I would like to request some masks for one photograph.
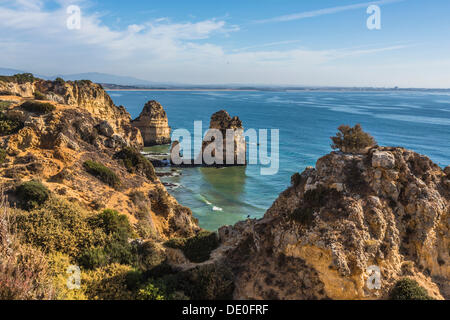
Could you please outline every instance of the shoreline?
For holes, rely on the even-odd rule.
[[[105,91],[138,91],[136,92],[143,91],[173,91],[171,92],[180,91],[192,91],[190,92],[197,91],[225,91],[229,92],[233,91],[242,92],[255,92],[260,91],[262,90],[252,89],[105,89]]]

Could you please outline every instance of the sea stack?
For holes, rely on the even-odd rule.
[[[161,104],[153,100],[146,103],[139,117],[132,121],[132,125],[140,130],[144,141],[144,146],[149,146],[169,144],[171,143],[171,130],[168,124],[168,120],[167,115]]]
[[[213,114],[210,121],[210,129],[207,133],[203,142],[202,148],[203,160],[205,164],[209,165],[205,158],[206,153],[216,157],[215,165],[222,165],[233,166],[246,165],[246,145],[245,138],[243,133],[244,129],[241,120],[236,116],[232,118],[224,109]],[[223,139],[223,154],[217,154],[218,150],[222,147],[217,140],[214,133],[218,133],[220,132]],[[227,140],[234,131],[232,136],[233,142],[227,142]],[[231,146],[232,150],[228,150]],[[210,152],[207,150],[213,150]]]

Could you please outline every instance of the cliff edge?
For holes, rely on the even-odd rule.
[[[303,173],[292,176],[292,186],[282,193],[262,219],[245,221],[219,230],[222,245],[213,255],[216,261],[221,261],[232,268],[235,275],[234,299],[387,299],[394,285],[401,279],[410,278],[427,290],[430,297],[438,299],[450,298],[449,216],[450,210],[450,168],[443,170],[426,157],[402,148],[373,147],[365,154],[352,154],[333,152],[318,160],[315,168],[307,168]],[[379,289],[371,289],[367,284],[372,271],[377,269],[381,272]]]

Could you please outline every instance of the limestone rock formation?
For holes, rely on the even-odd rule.
[[[143,137],[145,146],[162,145],[166,144],[170,144],[171,140],[170,136],[171,132],[170,128],[168,124],[168,120],[167,115],[160,103],[156,101],[147,102],[138,118],[132,121],[133,126],[139,129]]]
[[[210,165],[246,165],[246,144],[243,132],[244,130],[241,120],[236,116],[232,118],[224,109],[213,114],[210,121],[210,129],[206,134],[202,147],[203,163]],[[205,158],[205,153],[215,158],[215,163],[208,163]],[[216,138],[216,133],[221,135],[221,139]],[[232,141],[228,141],[231,137]],[[228,137],[227,133],[230,134]]]
[[[366,154],[346,154],[334,152],[318,160],[315,168],[307,168],[303,173],[292,176],[293,185],[281,194],[262,219],[245,221],[229,227],[224,227],[219,230],[222,246],[215,252],[216,260],[222,260],[232,268],[236,276],[234,299],[384,299],[389,297],[389,291],[400,278],[412,278],[428,291],[429,296],[437,299],[450,298],[450,240],[449,236],[450,188],[445,182],[448,178],[448,174],[426,157],[402,148],[374,147]],[[367,284],[373,265],[381,271],[381,289],[371,289]]]
[[[137,149],[143,147],[142,138],[139,130],[132,127],[130,117],[125,109],[116,107],[101,86],[89,82],[63,83],[37,81],[26,85],[38,90],[53,99],[43,102],[54,104],[55,110],[43,114],[29,112],[20,107],[27,99],[18,95],[10,96],[0,95],[0,100],[14,101],[11,105],[0,111],[5,119],[12,119],[22,125],[19,130],[0,136],[0,148],[5,151],[5,158],[0,170],[0,186],[7,192],[12,190],[16,184],[38,178],[53,194],[62,194],[66,198],[92,210],[113,209],[127,215],[132,223],[136,224],[140,223],[139,216],[143,212],[148,215],[155,237],[161,241],[176,236],[185,238],[196,233],[199,229],[189,208],[181,206],[166,190],[155,174],[151,163],[142,160]],[[112,187],[84,170],[83,163],[88,160],[103,165],[115,175],[120,183],[118,187]],[[135,152],[127,158],[120,157],[131,152]]]
[[[137,149],[141,149],[143,145],[142,137],[139,131],[131,125],[131,117],[123,106],[117,107],[109,96],[99,84],[95,84],[88,80],[60,82],[58,81],[48,81],[36,79],[32,82],[27,82],[23,84],[19,84],[14,82],[5,82],[0,80],[0,94],[18,96],[24,98],[32,98],[37,91],[44,96],[46,100],[59,104],[71,106],[78,109],[82,109],[87,111],[94,117],[102,121],[107,121],[116,134],[126,143]]]

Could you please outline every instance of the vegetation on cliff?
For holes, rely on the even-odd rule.
[[[395,300],[432,300],[427,291],[417,283],[417,281],[407,278],[398,281],[395,285],[390,294],[390,299]]]
[[[139,172],[145,175],[149,179],[153,181],[157,179],[155,171],[152,163],[139,152],[131,147],[125,147],[119,152],[114,156],[117,158],[122,160],[125,167],[130,173],[134,173]]]
[[[84,161],[83,165],[87,172],[98,178],[100,180],[110,186],[114,188],[116,188],[120,187],[121,182],[117,175],[110,169],[102,164],[89,160],[85,162]]]
[[[219,243],[216,233],[206,231],[202,231],[197,235],[193,237],[185,239],[180,238],[176,238],[172,239],[165,243],[165,245],[171,248],[178,249],[182,250],[184,254],[189,260],[193,262],[200,263],[208,260],[212,251],[218,247]]]
[[[360,124],[356,124],[353,128],[347,125],[343,125],[338,128],[338,132],[335,137],[331,137],[333,142],[332,147],[334,149],[338,149],[344,152],[348,152],[355,153],[364,151],[368,148],[373,147],[377,144],[374,138],[368,133],[364,132]]]
[[[0,76],[0,81],[9,82],[14,82],[20,84],[29,83],[35,81],[37,78],[34,77],[33,74],[29,73],[25,73],[21,74],[17,74],[12,76]]]
[[[55,110],[56,108],[53,104],[40,102],[34,101],[27,101],[21,105],[22,106],[20,107],[29,112],[45,114]]]

